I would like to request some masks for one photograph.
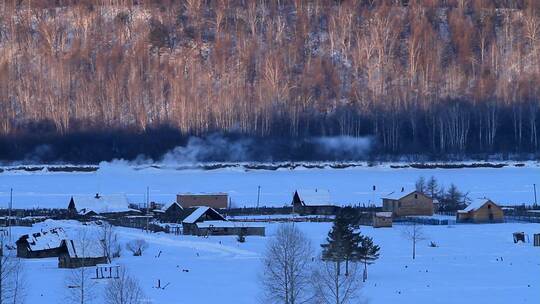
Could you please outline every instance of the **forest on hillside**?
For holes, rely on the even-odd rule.
[[[286,151],[292,143],[308,138],[340,136],[370,137],[373,141],[372,153],[388,155],[418,154],[439,156],[508,153],[519,155],[537,155],[540,151],[540,0],[360,0],[356,1],[292,0],[255,1],[235,0],[7,0],[0,3],[0,159],[15,160],[45,145],[56,150],[52,158],[81,161],[97,155],[102,158],[129,157],[142,153],[154,156],[185,142],[191,136],[203,137],[217,133],[235,137],[256,139],[257,143],[269,145],[278,141]]]

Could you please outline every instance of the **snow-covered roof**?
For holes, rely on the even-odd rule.
[[[391,218],[392,216],[392,212],[377,212],[374,214],[378,217],[382,217]]]
[[[480,208],[486,203],[491,200],[484,198],[480,198],[472,201],[464,210],[459,210],[463,212],[459,212],[461,213],[465,213],[469,212],[474,211]]]
[[[206,212],[211,211],[217,215],[222,219],[225,220],[217,211],[210,207],[204,206],[200,206],[202,207],[197,207],[193,212],[182,221],[183,223],[192,224],[194,223],[202,217]]]
[[[183,209],[183,208],[178,202],[174,201],[163,205],[161,209],[159,210],[162,212],[164,212],[171,207],[171,206],[176,205],[181,209]]]
[[[382,198],[387,199],[397,200],[411,193],[410,191],[394,191],[389,193]]]
[[[196,223],[197,227],[200,228],[207,228],[211,226],[214,227],[221,228],[225,228],[246,227],[264,227],[264,225],[248,222],[244,222],[222,221],[206,221],[204,222]]]
[[[116,213],[120,212],[135,211],[129,208],[129,202],[127,198],[124,194],[113,194],[115,195],[78,196],[74,196],[73,198],[77,211],[79,212],[83,211],[87,213],[88,212],[93,211],[99,214],[102,213]]]
[[[323,189],[301,189],[296,191],[299,195],[300,199],[305,205],[310,206],[318,206],[331,205],[330,200],[330,194],[329,190]]]
[[[102,245],[101,241],[97,240],[88,241],[70,240],[66,239],[65,242],[68,252],[68,253],[71,258],[97,258],[105,256],[104,249]]]
[[[52,228],[48,230],[28,234],[21,237],[21,239],[27,238],[28,246],[31,251],[37,251],[51,249],[60,247],[61,243],[63,239],[67,238],[67,233],[60,227]]]

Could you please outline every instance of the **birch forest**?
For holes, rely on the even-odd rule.
[[[99,141],[100,134],[130,136],[133,147],[148,146],[148,139],[170,142],[157,148],[167,149],[191,136],[203,137],[217,132],[262,140],[278,138],[292,142],[312,137],[343,136],[373,138],[375,153],[389,155],[412,154],[447,155],[497,154],[538,155],[540,135],[540,0],[526,0],[222,0],[5,0],[0,5],[0,158],[14,159],[42,144],[62,145],[64,140],[77,138],[81,145],[95,145],[114,150],[110,140]]]

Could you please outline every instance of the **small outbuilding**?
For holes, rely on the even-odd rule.
[[[47,230],[24,235],[19,238],[16,242],[17,250],[17,257],[24,258],[38,258],[57,257],[66,250],[62,245],[62,240],[66,239],[67,235],[61,227],[58,227]]]
[[[434,202],[432,198],[421,192],[416,190],[406,194],[404,191],[400,192],[393,192],[382,198],[383,202],[383,211],[387,212],[391,212],[394,217],[409,216],[432,216],[434,212]]]
[[[240,222],[226,221],[206,221],[202,222],[196,223],[196,229],[192,230],[192,234],[200,236],[219,235],[233,235],[254,236],[252,235],[261,236],[265,236],[265,226],[255,223]]]
[[[376,212],[373,218],[373,227],[375,228],[388,227],[392,227],[393,221],[391,212]]]
[[[181,221],[182,217],[184,214],[184,208],[177,202],[172,202],[172,203],[164,205],[164,206],[158,209],[154,209],[153,212],[156,216],[161,222],[172,223],[178,223]]]
[[[534,241],[534,246],[536,247],[540,247],[540,234],[535,234],[533,235]]]
[[[292,202],[293,212],[302,215],[334,215],[338,212],[340,208],[330,203],[330,191],[323,189],[316,189],[312,190],[296,190],[293,195]]]
[[[458,210],[456,217],[457,222],[484,223],[499,223],[504,222],[504,213],[501,207],[491,200],[486,198],[482,198],[474,201],[470,204],[463,210]]]
[[[139,215],[142,213],[138,210],[132,209],[127,198],[124,194],[101,195],[97,193],[93,196],[72,196],[68,204],[68,214],[72,217],[89,217],[98,215],[110,218],[117,218],[122,216],[135,215]]]
[[[62,245],[66,250],[58,256],[58,268],[75,268],[95,266],[99,264],[106,264],[108,261],[104,248],[101,241],[83,242],[82,241],[66,239],[62,241]]]

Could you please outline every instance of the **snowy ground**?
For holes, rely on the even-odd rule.
[[[400,227],[374,229],[370,227],[362,227],[362,232],[373,237],[382,248],[380,259],[369,268],[369,279],[362,289],[362,298],[374,304],[382,303],[538,303],[540,296],[540,247],[534,247],[530,244],[513,244],[512,232],[523,231],[531,235],[540,232],[540,224],[491,224],[490,225],[423,226],[428,240],[418,245],[416,261],[411,260],[411,245],[402,237]],[[279,224],[267,224],[267,237],[248,237],[246,243],[238,244],[233,236],[207,238],[161,234],[148,234],[135,229],[119,228],[118,232],[122,242],[137,238],[145,238],[151,246],[142,257],[132,257],[124,250],[122,257],[114,262],[125,266],[140,282],[151,303],[224,303],[247,304],[257,303],[260,293],[258,279],[261,269],[260,259],[268,240]],[[58,303],[63,301],[66,288],[65,278],[70,270],[57,269],[57,258],[42,259],[25,260],[25,271],[28,283],[27,303]],[[313,245],[318,251],[330,227],[330,223],[296,223],[313,241]],[[75,222],[49,222],[37,224],[33,229],[38,229],[44,225],[54,226],[61,225],[71,234],[80,226]],[[30,228],[14,228],[14,236],[28,232]],[[164,290],[153,288],[159,278],[163,285],[170,283]],[[440,246],[436,248],[428,247],[429,241],[434,241]],[[102,302],[101,295],[97,294],[96,303]],[[103,287],[106,281],[101,281],[98,286]]]
[[[160,202],[169,202],[175,200],[175,195],[180,192],[225,192],[229,193],[235,206],[255,206],[257,199],[257,187],[261,186],[261,205],[278,206],[289,204],[295,189],[329,189],[333,202],[339,205],[381,203],[380,198],[392,191],[400,190],[402,186],[410,190],[419,176],[423,176],[427,178],[433,175],[447,187],[453,182],[473,199],[486,196],[503,205],[520,204],[532,204],[534,200],[533,184],[537,183],[540,201],[540,164],[531,162],[523,167],[510,166],[503,168],[426,169],[414,169],[410,168],[392,169],[388,165],[372,167],[365,166],[345,169],[308,169],[250,170],[231,168],[212,170],[177,170],[173,168],[164,168],[160,169],[149,167],[142,168],[119,163],[102,163],[98,171],[90,173],[66,173],[7,171],[0,173],[0,207],[5,207],[9,199],[9,189],[14,188],[14,207],[66,207],[71,195],[92,195],[98,192],[102,194],[125,193],[132,202],[143,204],[147,186],[150,190],[150,199]]]

